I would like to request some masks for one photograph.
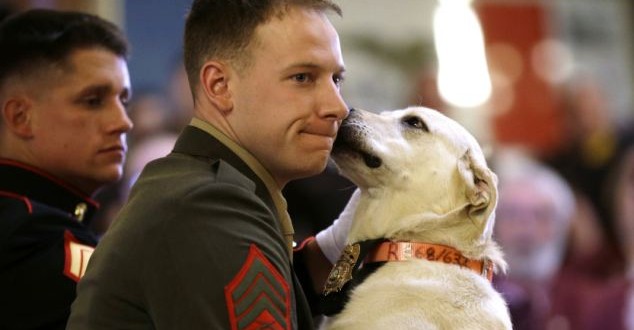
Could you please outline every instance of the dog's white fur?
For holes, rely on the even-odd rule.
[[[507,268],[501,252],[491,238],[497,195],[497,178],[487,165],[482,151],[476,139],[458,123],[434,110],[417,107],[376,114],[356,109],[343,124],[332,157],[342,173],[358,186],[361,194],[348,237],[348,243],[377,238],[448,245],[457,249],[468,258],[477,259],[487,258],[493,262],[497,271]],[[328,329],[512,329],[507,305],[488,280],[475,272],[458,266],[423,260],[388,262],[371,275],[352,292],[350,300],[342,312],[326,320],[324,326]]]

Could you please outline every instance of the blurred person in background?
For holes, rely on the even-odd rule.
[[[626,272],[624,278],[626,282],[627,290],[613,290],[619,294],[624,291],[626,296],[623,306],[622,317],[616,318],[623,321],[624,329],[630,330],[634,330],[634,148],[629,148],[623,160],[622,164],[613,181],[615,185],[614,205],[615,215],[617,220],[619,236],[626,258]],[[606,314],[598,313],[601,316]]]
[[[561,322],[551,314],[552,306],[552,290],[563,262],[571,220],[575,206],[574,195],[567,183],[554,171],[520,149],[510,148],[498,150],[492,162],[492,166],[499,179],[499,199],[496,214],[495,237],[505,254],[505,258],[509,265],[509,274],[496,277],[494,283],[507,300],[511,312],[514,329],[549,329],[550,322]]]
[[[624,252],[626,263],[626,270],[623,276],[613,278],[604,285],[598,288],[591,305],[585,311],[586,317],[584,321],[587,329],[634,330],[634,149],[630,149],[623,157],[623,161],[615,172],[612,182],[614,190],[613,201],[616,228],[620,245]]]
[[[630,148],[624,157],[622,162],[613,181],[614,187],[613,204],[619,236],[619,241],[623,248],[627,260],[626,265],[627,273],[629,277],[634,279],[634,148]]]
[[[616,120],[602,87],[593,75],[579,71],[560,87],[565,115],[563,148],[551,156],[543,159],[564,177],[587,205],[586,209],[594,214],[596,224],[585,224],[599,230],[595,233],[588,233],[588,227],[576,226],[571,244],[567,263],[576,264],[579,270],[595,277],[599,280],[605,280],[624,271],[624,260],[623,251],[619,248],[614,210],[612,204],[614,193],[613,186],[610,182],[623,158],[625,152],[633,146],[634,127],[631,120]],[[591,238],[586,243],[583,238]],[[597,240],[600,245],[593,245]]]
[[[0,329],[64,329],[75,293],[77,281],[82,277],[97,240],[89,226],[98,205],[92,197],[102,187],[121,178],[126,149],[125,134],[131,130],[132,124],[126,113],[126,107],[131,94],[127,63],[128,41],[114,24],[88,14],[47,10],[30,10],[7,18],[0,26],[0,220]]]
[[[450,107],[447,102],[443,99],[439,92],[437,75],[438,73],[436,64],[429,63],[419,70],[412,78],[413,82],[412,85],[413,87],[407,99],[407,103],[419,106],[427,107],[438,111],[448,115]]]
[[[170,120],[170,111],[167,98],[158,91],[154,90],[145,90],[139,91],[135,88],[135,96],[129,106],[129,116],[134,124],[134,128],[129,134],[128,139],[131,150],[135,143],[143,141],[145,138],[170,132],[175,135],[176,133],[169,130]]]
[[[618,276],[614,276],[604,281],[599,281],[590,282],[594,285],[586,285],[580,286],[574,282],[569,284],[571,290],[583,291],[584,301],[577,313],[579,317],[574,329],[600,330],[604,329],[617,330],[634,330],[634,151],[630,150],[625,155],[622,163],[616,171],[613,179],[615,195],[613,200],[615,213],[615,227],[619,244],[624,252],[626,264],[626,272]]]
[[[146,165],[154,160],[168,155],[173,149],[178,135],[168,132],[159,132],[137,142],[134,146],[128,153],[127,161],[124,170],[124,179],[120,182],[124,182],[123,200],[127,199],[130,190]]]

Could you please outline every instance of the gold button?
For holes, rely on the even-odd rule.
[[[84,220],[83,219],[87,210],[87,204],[82,202],[82,203],[77,204],[76,208],[75,209],[74,214],[76,217],[80,222]]]

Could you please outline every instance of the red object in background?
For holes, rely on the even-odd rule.
[[[492,102],[493,109],[496,114],[492,118],[492,126],[496,140],[503,144],[510,143],[524,145],[543,155],[556,151],[562,143],[563,133],[563,112],[559,107],[556,93],[551,84],[538,76],[531,62],[532,53],[535,47],[546,38],[550,37],[547,8],[540,4],[519,2],[511,4],[494,1],[474,2],[474,8],[481,22],[487,50],[502,46],[506,49],[512,49],[521,63],[519,74],[513,78],[506,90],[497,89],[494,81],[493,98],[506,98],[509,93],[513,95],[511,103],[507,103],[502,110],[500,103]],[[490,68],[500,68],[504,71],[507,58],[496,56],[488,59]],[[506,72],[500,72],[503,76]]]

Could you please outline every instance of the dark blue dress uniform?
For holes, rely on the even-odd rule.
[[[70,307],[76,295],[76,285],[78,280],[82,275],[98,239],[86,228],[91,218],[99,204],[57,178],[28,165],[0,158],[0,307],[0,329],[64,329],[70,311]]]

